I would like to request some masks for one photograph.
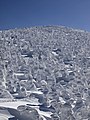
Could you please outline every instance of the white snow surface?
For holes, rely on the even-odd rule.
[[[9,108],[17,109],[18,106],[22,105],[31,104],[28,102],[23,101],[17,100],[19,101],[7,102],[0,102],[0,107],[4,107]]]
[[[0,107],[10,108],[17,109],[18,106],[23,105],[31,104],[32,105],[38,105],[39,103],[34,100],[34,99],[28,102],[29,101],[16,100],[18,101],[5,101],[4,103],[4,98],[2,102],[0,102]],[[39,106],[29,106],[36,109],[41,116],[43,116],[44,120],[45,120],[44,116],[51,118],[51,114],[53,114],[51,112],[47,112],[41,111],[39,110]],[[1,120],[1,119],[0,118],[0,120]]]

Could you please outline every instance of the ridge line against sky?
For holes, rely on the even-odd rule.
[[[82,29],[88,31],[90,31],[90,0],[0,0],[0,30],[10,29],[19,28],[29,27],[36,26],[42,26],[55,25],[64,26],[76,29]]]

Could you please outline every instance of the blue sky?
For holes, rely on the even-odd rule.
[[[51,25],[60,25],[74,28],[88,30],[86,31],[90,31],[90,0],[0,0],[0,30],[7,29],[15,28],[19,28],[35,26],[39,26],[46,25],[46,26]]]

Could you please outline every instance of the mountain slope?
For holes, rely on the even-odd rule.
[[[10,30],[0,31],[0,87],[1,91],[0,94],[0,98],[8,98],[9,95],[11,99],[31,100],[32,99],[38,101],[40,111],[42,109],[42,111],[47,110],[52,113],[51,118],[48,119],[57,120],[70,120],[79,119],[77,120],[85,119],[89,118],[89,112],[90,106],[89,102],[90,96],[90,81],[89,83],[90,75],[90,33],[82,30],[74,30],[74,29],[61,26],[40,26],[42,27],[38,27]],[[43,107],[43,110],[40,106],[41,104]],[[8,95],[6,97],[6,92]]]

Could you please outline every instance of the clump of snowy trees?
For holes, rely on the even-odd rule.
[[[0,33],[0,79],[1,83],[0,88],[3,88],[3,90],[7,90],[14,98],[28,98],[27,91],[40,91],[42,92],[47,104],[46,106],[48,109],[51,105],[55,111],[52,115],[52,120],[75,120],[90,119],[89,111],[90,107],[90,102],[89,104],[90,96],[90,81],[89,83],[90,75],[90,33],[84,31],[76,30],[70,29],[72,28],[53,26],[45,26],[47,27],[41,26],[43,27],[37,27],[21,29],[10,30],[2,31]],[[0,97],[2,96],[0,93]],[[16,95],[17,92],[17,97]]]

